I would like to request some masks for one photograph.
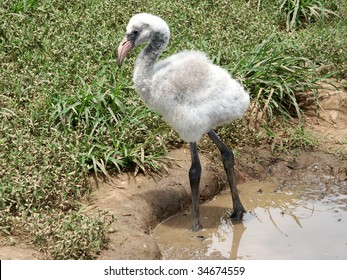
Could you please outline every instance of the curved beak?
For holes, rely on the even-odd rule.
[[[127,37],[124,37],[120,44],[118,48],[118,58],[117,63],[119,67],[121,66],[123,61],[127,54],[132,48],[133,50],[134,45],[132,41],[128,40]]]

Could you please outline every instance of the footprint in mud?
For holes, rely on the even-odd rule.
[[[253,181],[239,185],[241,199],[248,210],[243,223],[233,224],[228,217],[231,203],[230,193],[226,191],[212,200],[202,205],[201,214],[204,230],[194,233],[190,231],[191,214],[187,212],[180,213],[162,223],[154,230],[153,235],[165,259],[317,259],[347,259],[347,194],[330,194],[313,200],[309,189],[313,186],[298,185],[294,188],[287,188],[281,191],[275,183]]]

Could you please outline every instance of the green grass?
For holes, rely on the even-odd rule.
[[[307,25],[312,22],[323,22],[330,17],[338,17],[338,14],[324,6],[323,0],[283,0],[280,7],[281,11],[285,12],[286,18],[286,27],[287,31],[292,31],[303,25]]]
[[[158,171],[162,166],[162,156],[166,151],[160,132],[164,132],[166,127],[159,116],[148,110],[144,103],[131,93],[125,94],[126,89],[131,86],[120,71],[116,81],[113,71],[109,66],[105,66],[97,76],[96,80],[89,84],[80,79],[81,88],[74,96],[56,97],[52,99],[52,111],[50,116],[57,129],[62,129],[68,134],[74,131],[80,131],[81,136],[79,141],[84,150],[80,155],[80,161],[87,164],[88,170],[92,169],[96,172],[101,171],[108,176],[107,169],[113,168],[119,171],[132,167],[144,171],[151,170]]]
[[[98,254],[107,244],[107,230],[114,219],[102,211],[98,216],[89,217],[81,211],[82,203],[88,201],[91,189],[86,179],[90,171],[105,174],[122,170],[157,171],[162,167],[167,145],[176,145],[179,141],[176,134],[162,120],[158,115],[146,108],[133,89],[131,78],[134,62],[139,50],[132,52],[123,68],[119,70],[116,65],[116,51],[130,16],[138,12],[150,12],[161,16],[167,20],[172,30],[172,39],[164,57],[183,49],[198,49],[206,51],[213,61],[229,70],[235,77],[241,80],[250,92],[257,111],[270,120],[281,114],[287,118],[300,116],[305,110],[298,105],[296,93],[316,88],[316,82],[330,75],[339,78],[346,78],[346,16],[347,6],[344,0],[327,0],[325,7],[340,16],[327,19],[311,20],[290,32],[286,32],[285,25],[288,12],[280,8],[282,1],[175,1],[165,2],[157,0],[143,3],[136,1],[112,1],[4,0],[0,6],[0,229],[2,236],[18,236],[33,244],[49,258],[76,259],[96,258]],[[250,134],[247,126],[244,133],[238,133],[247,122],[241,121],[220,130],[223,136],[234,143],[245,143]],[[295,135],[300,143],[300,130]]]
[[[270,127],[266,124],[261,125],[265,133],[263,134],[266,140],[269,144],[273,153],[278,153],[280,154],[293,152],[297,155],[304,150],[312,150],[318,146],[319,142],[317,136],[311,132],[304,129],[304,123],[300,122],[296,124],[288,125],[288,122],[277,122],[276,125]]]
[[[19,13],[24,12],[24,13],[28,11],[31,8],[38,4],[38,0],[22,0],[20,1],[14,1],[14,3],[12,5],[10,10],[14,13]]]
[[[347,54],[346,49],[347,27],[347,18],[345,18],[334,22],[330,22],[324,25],[324,29],[320,24],[314,24],[309,26],[305,29],[300,31],[300,33],[293,34],[289,40],[293,41],[301,51],[302,55],[313,61],[319,70],[321,76],[326,75],[332,75],[338,79],[346,79],[347,75]]]
[[[279,113],[288,118],[293,115],[301,119],[302,112],[296,97],[296,92],[304,92],[318,88],[317,84],[320,79],[318,74],[312,61],[299,53],[295,45],[289,44],[279,36],[275,35],[271,35],[263,40],[264,41],[257,45],[250,51],[243,56],[230,70],[231,73],[241,78],[247,88],[253,94],[254,105],[257,110],[256,115],[261,111],[263,117],[266,116],[270,121]]]

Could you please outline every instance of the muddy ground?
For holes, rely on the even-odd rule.
[[[190,203],[190,191],[188,177],[188,172],[190,165],[190,155],[188,147],[184,147],[178,150],[171,151],[169,156],[176,159],[176,163],[169,168],[166,174],[147,176],[140,174],[135,177],[130,173],[120,175],[107,182],[90,177],[94,189],[92,203],[84,208],[86,213],[93,213],[98,209],[107,210],[115,216],[116,220],[109,235],[110,240],[109,249],[102,252],[99,259],[162,259],[162,254],[152,235],[152,231],[159,223],[180,211],[189,211]],[[319,93],[320,103],[318,119],[314,107],[307,112],[306,127],[318,136],[322,142],[317,150],[308,152],[303,152],[298,156],[285,154],[275,155],[271,153],[269,146],[259,147],[254,147],[238,155],[236,166],[236,172],[238,184],[255,180],[262,181],[272,181],[280,188],[293,185],[292,181],[323,180],[329,187],[329,178],[334,178],[334,184],[329,188],[320,189],[317,183],[317,192],[306,193],[310,198],[319,200],[335,191],[336,179],[344,187],[337,192],[347,195],[346,185],[347,175],[347,93],[342,87],[338,89],[328,86]],[[219,159],[201,153],[202,172],[201,187],[201,202],[209,200],[226,188],[226,179]],[[7,246],[0,246],[0,259],[37,259],[46,258],[33,248],[24,245]]]

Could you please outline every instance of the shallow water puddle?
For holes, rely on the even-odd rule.
[[[201,205],[201,219],[204,229],[197,233],[191,232],[191,212],[180,213],[169,219],[160,225],[154,230],[153,235],[165,259],[347,259],[347,194],[329,194],[314,200],[307,186],[297,186],[293,189],[279,190],[278,186],[272,183],[254,181],[246,184],[239,185],[241,198],[248,213],[244,216],[244,223],[232,224],[229,219],[231,200],[229,190],[225,192],[211,201]]]

